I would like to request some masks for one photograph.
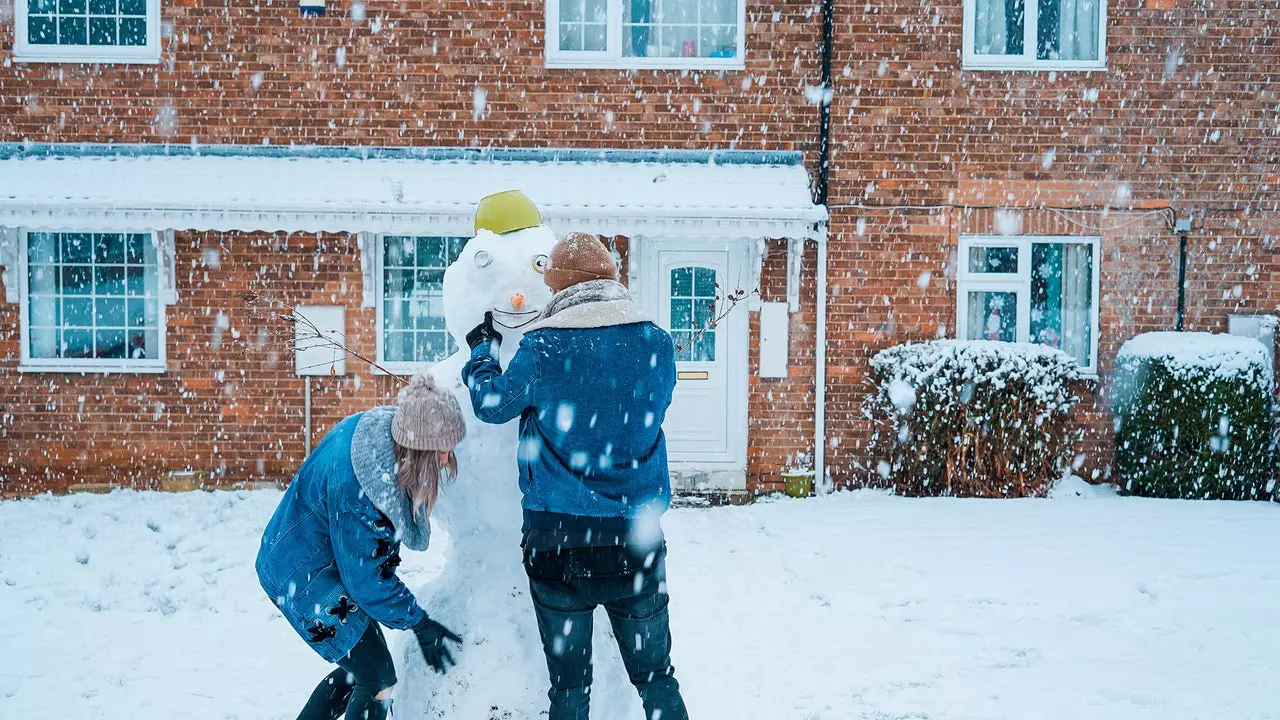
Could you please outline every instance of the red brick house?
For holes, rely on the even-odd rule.
[[[349,343],[397,373],[424,367],[450,349],[438,312],[438,272],[468,233],[469,210],[484,192],[519,184],[536,199],[557,231],[590,230],[609,236],[641,301],[674,329],[697,326],[713,285],[759,290],[682,363],[682,410],[669,430],[682,483],[707,490],[774,490],[784,469],[814,469],[841,485],[864,479],[866,427],[860,416],[868,357],[902,341],[953,336],[1056,344],[1099,377],[1082,421],[1093,430],[1085,468],[1102,477],[1109,464],[1106,377],[1117,346],[1137,332],[1173,327],[1178,299],[1179,219],[1189,219],[1185,327],[1225,331],[1230,314],[1273,314],[1280,303],[1280,50],[1277,2],[960,0],[932,5],[897,2],[855,6],[728,0],[573,0],[305,5],[152,0],[18,0],[0,14],[0,253],[5,294],[0,313],[0,493],[10,496],[104,484],[143,487],[287,480],[313,437],[345,414],[389,398],[396,382],[354,361],[342,377],[301,378],[270,321],[243,296],[257,290],[295,305],[341,306]],[[834,19],[824,48],[824,10]]]

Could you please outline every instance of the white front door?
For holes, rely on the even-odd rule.
[[[745,300],[731,309],[725,298],[740,289],[750,292],[758,286],[758,278],[749,277],[746,242],[670,240],[643,237],[638,244],[641,257],[637,279],[640,299],[647,312],[672,333],[676,345],[677,385],[664,425],[674,482],[685,489],[736,489],[745,487],[746,443],[746,408],[748,349],[748,308]]]

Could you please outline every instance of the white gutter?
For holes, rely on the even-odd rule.
[[[817,266],[817,333],[815,353],[815,386],[814,487],[817,494],[824,494],[830,491],[830,484],[826,473],[825,452],[827,444],[826,431],[826,346],[827,342],[828,246],[827,224],[823,222],[816,238],[818,255]]]

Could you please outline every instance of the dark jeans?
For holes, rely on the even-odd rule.
[[[376,700],[377,694],[395,685],[397,681],[393,661],[380,628],[376,622],[371,622],[368,628],[350,652],[338,662],[339,668],[326,677],[315,689],[297,720],[338,720],[345,712],[347,720],[386,720],[391,702]]]
[[[660,553],[639,578],[633,573],[623,576],[578,575],[572,571],[559,577],[530,578],[531,591],[550,676],[550,720],[587,720],[592,670],[593,611],[599,604],[604,606],[610,619],[629,678],[638,691],[644,706],[646,720],[687,720],[688,716],[670,660],[671,639],[669,630],[668,597],[665,588],[664,551]],[[570,568],[602,565],[589,560],[584,563],[566,563]]]

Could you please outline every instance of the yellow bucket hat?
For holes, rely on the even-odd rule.
[[[499,235],[539,226],[542,222],[539,211],[530,199],[520,190],[508,190],[489,195],[481,199],[474,217],[474,231],[478,233],[482,228]]]

